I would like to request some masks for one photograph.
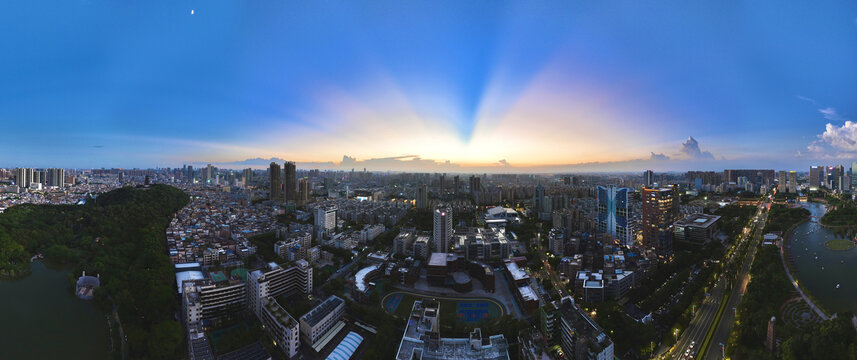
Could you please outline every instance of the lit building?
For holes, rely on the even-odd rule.
[[[809,182],[808,186],[811,188],[819,188],[822,186],[822,182],[824,171],[824,166],[811,166],[809,172]],[[852,173],[854,173],[855,167],[857,163],[852,163]]]
[[[608,234],[614,239],[619,239],[622,244],[629,246],[633,244],[634,238],[634,233],[630,223],[630,194],[632,190],[628,188],[620,188],[610,185],[608,186],[598,186],[597,191],[598,217],[598,230],[600,234]]]
[[[272,339],[274,345],[278,347],[290,358],[296,357],[300,343],[299,332],[299,324],[275,299],[269,296],[262,299],[260,320],[264,326],[265,331]]]
[[[591,318],[575,305],[573,299],[569,297],[561,299],[560,312],[560,345],[567,359],[584,360],[613,360],[614,344],[604,331]]]
[[[669,186],[657,188],[642,188],[642,217],[641,221],[643,242],[644,247],[655,249],[659,256],[669,256],[672,252],[673,231],[672,227],[674,222],[678,219],[680,212],[680,198],[678,185],[667,185]]]
[[[678,220],[674,223],[674,240],[677,241],[699,243],[706,243],[712,239],[716,229],[715,223],[720,219],[720,216],[699,213],[692,214],[682,219]]]
[[[452,208],[446,205],[441,205],[434,208],[433,221],[432,246],[432,251],[437,252],[446,252],[449,247],[453,235]]]
[[[797,175],[796,171],[792,170],[788,172],[788,185],[790,193],[797,193],[798,186],[797,179]],[[844,175],[844,170],[841,165],[837,167],[837,188],[842,191],[842,182]]]

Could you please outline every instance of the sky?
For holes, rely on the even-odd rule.
[[[272,158],[297,161],[301,167],[368,167],[373,170],[552,171],[720,170],[730,168],[803,169],[813,164],[848,164],[857,158],[857,3],[789,1],[393,1],[175,0],[171,1],[11,0],[0,4],[0,167],[172,167],[184,164],[259,165]]]

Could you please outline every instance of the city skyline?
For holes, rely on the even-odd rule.
[[[2,30],[20,35],[0,43],[7,56],[0,60],[3,78],[0,117],[7,125],[1,167],[149,167],[207,163],[228,164],[256,158],[290,159],[300,164],[363,163],[374,170],[431,171],[525,172],[670,170],[744,168],[806,168],[814,164],[848,163],[857,156],[857,107],[850,98],[857,90],[857,4],[614,4],[564,3],[551,5],[479,2],[440,6],[386,2],[304,5],[287,3],[241,4],[184,2],[165,4],[112,4],[96,7],[79,0],[65,3],[17,2],[2,5]]]

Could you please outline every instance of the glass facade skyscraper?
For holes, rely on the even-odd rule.
[[[630,246],[634,241],[633,230],[630,223],[630,203],[629,199],[632,189],[626,188],[620,188],[611,185],[607,186],[598,186],[597,191],[598,215],[598,224],[597,229],[600,234],[609,234],[613,239],[617,239],[623,244]]]

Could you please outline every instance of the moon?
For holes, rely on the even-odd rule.
[[[195,10],[191,9],[190,14],[193,15],[194,15],[194,11]]]

